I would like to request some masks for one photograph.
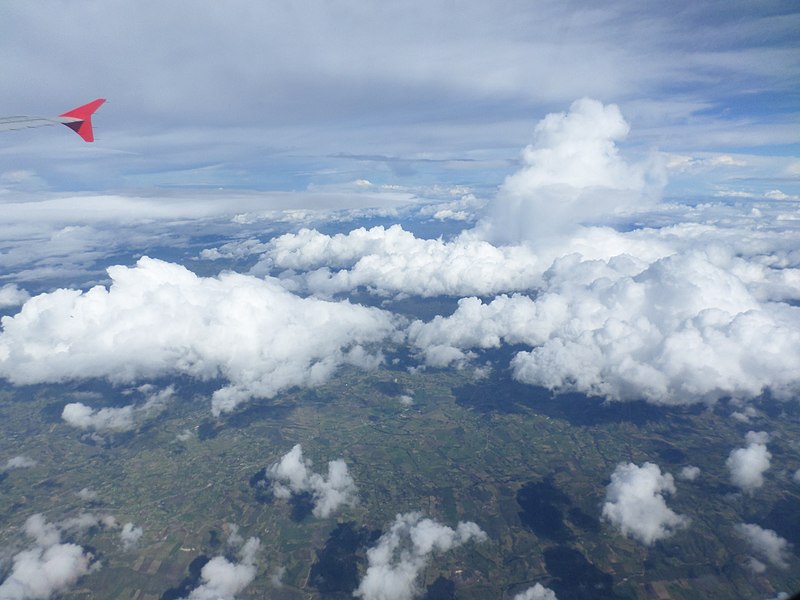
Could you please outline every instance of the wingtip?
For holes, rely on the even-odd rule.
[[[77,120],[71,122],[63,123],[77,133],[85,142],[93,142],[94,140],[91,118],[92,114],[104,103],[106,102],[106,98],[99,98],[64,113],[58,116]]]

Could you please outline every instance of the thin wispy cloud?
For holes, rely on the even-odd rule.
[[[297,189],[311,182],[341,181],[354,167],[336,156],[389,156],[399,160],[446,159],[426,174],[396,169],[390,175],[382,162],[363,163],[361,177],[451,179],[469,166],[463,159],[509,159],[526,143],[531,118],[584,96],[614,100],[632,115],[638,126],[634,143],[682,151],[699,149],[797,143],[798,131],[791,104],[798,70],[795,33],[800,19],[793,3],[728,4],[680,2],[669,9],[619,0],[599,6],[584,1],[527,3],[516,0],[499,7],[471,0],[455,6],[415,1],[400,8],[368,7],[346,0],[332,4],[311,2],[299,13],[289,5],[256,6],[236,1],[222,10],[211,2],[174,1],[166,7],[147,2],[131,6],[119,0],[98,7],[88,2],[60,3],[45,8],[35,3],[15,3],[6,11],[0,44],[7,80],[26,83],[10,87],[4,114],[57,114],[95,93],[110,99],[97,118],[97,148],[75,155],[72,140],[53,131],[13,134],[14,152],[3,153],[6,173],[24,173],[37,187],[111,189],[126,185],[191,185]],[[52,55],[81,69],[53,70]],[[474,179],[486,183],[488,173],[477,163]],[[53,169],[53,157],[72,168]],[[209,57],[207,39],[217,40]],[[90,28],[91,40],[80,33]],[[29,73],[47,74],[31,80]]]

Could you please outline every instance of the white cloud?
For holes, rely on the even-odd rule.
[[[394,206],[412,202],[411,195],[381,191],[369,194],[330,193],[323,191],[275,192],[234,192],[216,189],[212,193],[178,191],[152,192],[136,195],[82,194],[78,195],[38,194],[20,200],[16,193],[3,198],[0,190],[0,211],[4,217],[0,230],[3,251],[0,255],[0,281],[7,279],[19,283],[54,278],[58,281],[96,282],[102,275],[103,266],[109,257],[132,253],[138,257],[137,249],[148,247],[153,240],[169,238],[171,247],[185,246],[200,226],[208,236],[240,235],[252,223],[260,224],[250,228],[263,235],[264,225],[271,230],[278,223],[292,225],[296,222],[310,223],[350,218],[349,213],[337,214],[333,210],[350,208],[355,212],[372,210],[363,207],[381,206],[380,212],[391,212]],[[17,305],[22,292],[9,285],[7,292]],[[204,257],[213,258],[215,253],[210,251]],[[224,246],[217,255],[226,255]]]
[[[753,407],[748,405],[739,411],[734,411],[731,415],[734,419],[742,423],[748,423],[754,418],[759,417],[759,412]]]
[[[711,403],[720,397],[749,398],[766,391],[785,399],[800,392],[800,309],[784,302],[800,297],[800,264],[796,226],[775,227],[782,214],[774,203],[750,213],[717,204],[694,207],[660,206],[636,217],[655,225],[622,232],[602,227],[574,227],[570,224],[609,214],[621,203],[628,209],[647,204],[658,181],[646,164],[632,165],[621,157],[613,143],[628,129],[617,108],[584,99],[573,106],[571,113],[549,115],[539,125],[536,142],[527,150],[528,160],[491,203],[483,224],[449,241],[418,238],[398,226],[357,229],[347,234],[327,235],[307,229],[271,240],[254,272],[287,269],[284,282],[325,296],[362,287],[379,294],[482,296],[517,291],[527,295],[501,296],[485,304],[475,298],[463,299],[454,315],[410,326],[409,337],[429,366],[460,364],[473,357],[475,348],[493,348],[503,344],[525,344],[532,349],[518,353],[511,364],[516,379],[560,391],[577,391],[619,400],[642,399],[661,404]],[[528,231],[565,217],[570,223],[559,236],[535,237]],[[536,195],[556,192],[565,202],[554,202],[553,215],[536,205]],[[514,241],[517,245],[495,245],[487,242],[498,229],[497,239]]]
[[[226,542],[227,546],[231,547],[235,547],[240,546],[244,543],[244,539],[239,532],[239,526],[235,524],[231,523],[226,523],[225,528],[227,531],[227,538]]]
[[[29,295],[26,291],[19,288],[14,284],[6,284],[0,287],[0,308],[15,306],[19,306],[29,299]]]
[[[556,593],[538,583],[537,582],[534,586],[514,596],[514,600],[557,600]]]
[[[251,536],[239,551],[239,562],[232,562],[221,556],[216,556],[203,566],[200,576],[201,584],[191,592],[186,600],[232,600],[252,582],[257,573],[257,555],[260,549],[260,539]]]
[[[759,432],[749,431],[746,436],[747,447],[736,449],[731,451],[726,461],[726,465],[729,470],[732,483],[748,493],[763,486],[764,480],[763,475],[770,467],[771,454],[768,450],[766,444],[769,438],[767,432]]]
[[[15,469],[25,468],[29,468],[34,466],[38,463],[36,461],[26,456],[22,455],[18,455],[7,460],[5,466],[0,471],[9,471]]]
[[[28,518],[25,524],[25,533],[36,541],[32,547],[14,555],[11,571],[0,586],[0,600],[46,600],[65,591],[81,577],[90,571],[92,556],[84,551],[81,546],[71,543],[61,543],[59,528],[45,519],[41,514],[36,514]]]
[[[437,552],[445,552],[462,545],[471,540],[479,542],[486,540],[486,534],[473,522],[459,522],[455,530],[428,518],[422,518],[421,513],[413,512],[404,514],[398,514],[389,531],[383,534],[374,547],[367,551],[368,568],[354,595],[365,600],[411,600],[420,590],[418,576],[430,561],[433,554]]]
[[[795,201],[800,199],[800,196],[794,195],[789,195],[780,190],[774,189],[776,190],[771,190],[765,193],[763,197],[773,200],[791,200]]]
[[[394,320],[387,312],[343,302],[329,302],[295,296],[274,281],[226,272],[215,278],[200,278],[181,266],[143,257],[134,268],[115,266],[108,269],[113,284],[108,288],[97,286],[85,292],[63,289],[31,298],[15,317],[2,317],[3,332],[0,336],[0,375],[18,384],[103,376],[115,382],[129,382],[176,372],[206,379],[224,376],[231,383],[215,392],[211,401],[214,414],[228,411],[253,396],[270,397],[292,385],[319,385],[342,363],[373,367],[380,358],[365,351],[364,344],[375,344],[394,332]],[[78,408],[76,416],[86,420],[86,410]]]
[[[92,513],[82,512],[75,517],[68,518],[60,522],[58,526],[62,531],[71,532],[83,532],[93,527],[117,528],[118,524],[115,518],[111,515],[96,515]]]
[[[656,403],[673,404],[714,401],[721,396],[754,397],[769,387],[778,397],[791,397],[800,386],[800,310],[783,304],[759,302],[748,286],[725,265],[727,258],[695,251],[663,258],[649,264],[626,254],[607,260],[583,260],[575,254],[556,260],[544,275],[545,285],[536,297],[501,295],[487,304],[476,298],[462,299],[453,316],[436,318],[429,323],[415,322],[409,327],[409,338],[430,365],[442,366],[465,359],[470,348],[494,348],[502,343],[531,345],[532,350],[519,352],[512,361],[513,375],[520,381],[562,391],[575,390],[612,399],[645,399]]]
[[[344,505],[354,506],[357,501],[357,488],[344,461],[340,459],[329,461],[327,478],[319,474],[310,471],[311,461],[303,458],[301,444],[297,444],[277,463],[270,466],[267,470],[267,476],[272,483],[273,494],[277,497],[287,499],[293,494],[308,492],[312,494],[314,503],[313,512],[314,516],[325,519]]]
[[[82,429],[90,429],[98,432],[115,431],[128,431],[134,429],[140,420],[147,417],[152,411],[161,409],[164,405],[174,394],[174,386],[171,385],[155,393],[152,386],[140,386],[139,391],[145,395],[146,401],[140,405],[133,404],[120,407],[94,409],[80,402],[66,404],[62,412],[62,419],[70,425]]]
[[[270,241],[262,259],[251,271],[255,274],[268,273],[272,268],[313,270],[297,279],[297,283],[319,294],[330,295],[362,286],[384,295],[406,293],[424,296],[482,294],[487,292],[526,289],[538,283],[542,268],[539,260],[528,248],[521,246],[495,246],[468,233],[449,243],[441,239],[420,239],[397,224],[387,228],[379,226],[370,229],[358,228],[346,234],[327,235],[305,228],[294,234],[285,234]]]
[[[279,567],[275,567],[272,573],[269,578],[270,583],[273,587],[280,588],[283,586],[283,578],[286,572],[286,567],[282,566],[277,566]]]
[[[95,410],[88,406],[81,403],[68,403],[62,411],[62,419],[70,425],[82,429],[92,429],[98,431],[126,431],[134,428],[133,415],[133,405],[117,408],[106,408]]]
[[[738,534],[747,541],[752,551],[757,554],[759,558],[763,559],[775,566],[783,569],[788,568],[788,560],[790,552],[790,545],[788,541],[780,536],[774,531],[769,529],[765,529],[755,524],[739,523],[735,528]]]
[[[631,165],[621,157],[615,143],[628,135],[629,128],[616,104],[605,105],[595,100],[585,98],[573,102],[568,113],[550,113],[536,126],[534,143],[523,150],[523,167],[505,180],[491,206],[489,218],[484,224],[490,239],[503,242],[531,241],[538,245],[545,238],[569,232],[579,225],[614,212],[625,212],[652,202],[658,198],[663,177],[656,163]]]
[[[87,501],[92,501],[98,499],[98,493],[90,488],[82,488],[77,494],[82,500]]]
[[[620,463],[612,474],[610,482],[606,490],[606,498],[602,511],[603,517],[619,528],[624,535],[635,539],[647,545],[671,536],[678,530],[688,526],[689,519],[672,511],[666,504],[664,495],[676,493],[673,477],[668,473],[662,474],[658,465],[647,462],[640,467],[632,463]]]
[[[135,527],[132,522],[127,522],[122,528],[120,535],[124,550],[128,550],[133,548],[137,545],[143,534],[143,530],[142,527]]]
[[[697,479],[701,472],[701,470],[699,467],[690,465],[682,468],[678,475],[680,479],[687,481],[693,481]]]

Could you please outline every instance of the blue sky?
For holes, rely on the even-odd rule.
[[[61,128],[4,133],[0,141],[0,184],[7,189],[66,191],[120,190],[170,186],[297,190],[364,179],[377,183],[407,186],[464,184],[492,191],[511,173],[538,120],[584,96],[619,105],[632,130],[621,148],[634,156],[655,150],[695,160],[721,155],[739,155],[742,168],[694,166],[670,173],[674,193],[708,195],[723,190],[758,194],[774,189],[797,195],[800,90],[799,13],[795,2],[608,2],[451,1],[366,4],[354,1],[312,2],[123,2],[61,1],[42,3],[7,0],[0,9],[0,70],[4,91],[0,114],[52,115],[99,96],[109,100],[96,117],[97,143],[85,147]]]

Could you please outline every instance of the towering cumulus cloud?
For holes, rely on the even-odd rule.
[[[655,218],[655,226],[618,230],[596,225],[615,212],[652,208],[662,179],[654,160],[636,164],[624,159],[617,146],[629,130],[617,107],[582,98],[566,112],[548,115],[537,125],[534,142],[524,151],[522,169],[508,177],[476,227],[451,240],[421,240],[398,226],[354,230],[347,234],[328,235],[308,230],[278,237],[267,244],[258,269],[285,269],[292,282],[322,296],[364,287],[374,293],[463,296],[454,315],[411,324],[408,338],[426,364],[440,368],[466,362],[483,350],[507,344],[528,346],[511,361],[513,376],[519,381],[559,391],[577,391],[614,400],[644,400],[661,404],[713,403],[721,397],[754,398],[767,391],[776,398],[792,398],[800,391],[800,306],[800,273],[796,230],[758,212],[744,215],[738,207],[659,207],[659,216],[640,214],[637,219]],[[787,212],[783,221],[794,224],[796,216]]]
[[[492,205],[488,227],[490,239],[503,242],[535,241],[570,231],[577,225],[607,214],[642,206],[642,202],[656,198],[660,187],[652,185],[660,176],[652,164],[630,165],[620,156],[615,143],[628,135],[629,128],[616,104],[604,105],[596,100],[585,98],[573,102],[568,113],[553,113],[544,118],[536,127],[534,143],[525,148],[522,155],[523,167],[506,179]]]
[[[411,600],[419,591],[418,575],[427,565],[435,552],[444,552],[462,545],[470,540],[483,541],[488,537],[474,522],[460,522],[455,530],[423,517],[419,512],[398,514],[390,530],[381,536],[375,547],[371,548],[367,554],[369,566],[366,573],[354,595],[365,600]]]
[[[672,535],[679,529],[687,526],[689,521],[686,517],[677,514],[667,507],[663,494],[674,494],[676,490],[672,475],[668,473],[662,474],[658,465],[647,462],[640,467],[632,463],[618,465],[611,477],[611,481],[606,490],[606,500],[602,512],[603,516],[620,529],[623,534],[648,545]]]
[[[344,302],[331,302],[294,296],[273,280],[228,273],[215,278],[201,278],[181,266],[144,257],[132,268],[113,266],[108,271],[113,283],[108,289],[98,286],[86,292],[63,289],[31,298],[16,316],[2,318],[3,332],[0,336],[0,375],[17,384],[58,381],[77,378],[105,377],[120,383],[177,372],[205,379],[224,377],[231,383],[213,393],[212,409],[215,414],[229,411],[252,396],[269,397],[290,386],[320,384],[343,362],[366,367],[375,366],[381,358],[364,348],[390,335],[395,327],[389,313]],[[71,415],[83,423],[98,419],[98,415],[79,408]]]
[[[354,505],[357,500],[357,489],[345,462],[340,459],[329,461],[327,478],[310,471],[311,461],[303,458],[301,445],[297,444],[278,462],[267,468],[267,476],[272,483],[273,492],[276,497],[288,499],[294,494],[311,493],[314,501],[313,513],[315,517],[326,518],[343,505]]]

